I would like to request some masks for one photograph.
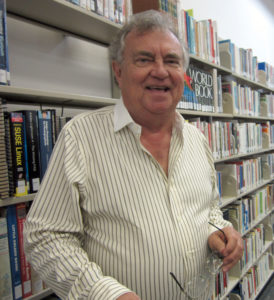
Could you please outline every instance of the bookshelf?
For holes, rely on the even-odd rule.
[[[7,0],[7,9],[8,13],[25,18],[25,19],[40,23],[51,27],[60,29],[66,32],[98,42],[108,45],[111,39],[120,27],[120,26],[96,14],[91,11],[84,10],[84,9],[64,0],[30,0],[26,1],[14,0]]]
[[[7,10],[9,15],[15,18],[19,18],[27,22],[33,22],[45,26],[54,30],[60,30],[73,36],[77,36],[95,43],[99,43],[103,45],[108,45],[114,34],[119,30],[120,26],[90,11],[87,11],[68,2],[63,0],[7,0]],[[112,87],[112,97],[104,97],[52,91],[43,89],[19,87],[11,85],[12,86],[0,86],[0,97],[7,99],[8,103],[23,105],[28,104],[68,107],[97,108],[108,105],[114,105],[117,101],[117,93],[114,87]],[[264,93],[273,93],[274,90],[263,84],[251,80],[241,75],[237,74],[226,67],[212,63],[206,60],[191,54],[190,59],[191,63],[205,70],[217,69],[218,74],[231,76],[239,83],[248,85],[249,87],[260,90]],[[179,112],[187,119],[193,117],[199,117],[204,118],[211,122],[214,120],[237,120],[262,123],[266,121],[274,122],[273,118],[258,116],[238,115],[231,113],[220,113],[178,109]],[[241,198],[248,195],[273,182],[273,177],[264,180],[252,188],[236,196],[228,197],[224,197],[221,201],[221,207],[223,208]],[[216,159],[215,164],[217,165],[221,163],[252,157],[256,157],[265,154],[274,152],[274,148],[268,148],[248,153],[244,153]],[[13,204],[32,201],[35,195],[34,194],[21,197],[13,197],[0,202],[0,208]],[[244,276],[245,272],[236,276],[231,276],[229,287],[221,299],[224,299]],[[270,253],[270,249],[274,239],[268,241],[263,251],[253,264],[257,263],[263,254]],[[51,290],[47,289],[37,295],[27,298],[30,299],[41,299],[52,293]],[[269,222],[269,213],[255,223],[252,228],[265,221]],[[274,267],[272,261],[272,271],[265,280],[266,283],[273,272]],[[258,290],[262,288],[263,283]]]

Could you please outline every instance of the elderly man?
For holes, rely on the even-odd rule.
[[[115,106],[87,112],[76,117],[66,125],[60,135],[40,190],[30,210],[25,229],[26,252],[28,259],[48,285],[63,299],[80,299],[159,300],[190,299],[186,285],[202,273],[208,252],[208,246],[223,257],[223,270],[228,271],[241,257],[243,249],[241,237],[223,218],[218,206],[218,196],[213,159],[205,138],[195,127],[185,122],[182,116],[176,112],[176,106],[183,93],[184,73],[188,64],[188,53],[180,42],[167,19],[156,11],[148,11],[133,16],[128,24],[124,26],[111,45],[110,52],[114,73],[122,95],[122,100]],[[170,274],[175,274],[183,289],[181,289]],[[202,291],[198,298],[203,300],[207,291]]]

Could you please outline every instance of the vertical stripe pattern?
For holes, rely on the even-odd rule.
[[[214,164],[204,136],[193,126],[183,121],[182,130],[173,130],[169,158],[169,177],[165,175],[159,164],[155,160],[141,145],[139,134],[128,126],[114,132],[114,111],[112,106],[98,110],[87,112],[76,117],[65,126],[59,137],[40,190],[35,199],[27,218],[25,229],[25,241],[27,257],[33,266],[52,289],[63,299],[115,299],[120,295],[131,290],[137,293],[142,300],[180,300],[186,298],[168,273],[173,272],[182,283],[188,281],[201,270],[207,250],[207,238],[211,231],[208,220],[221,227],[227,226],[217,205]]]

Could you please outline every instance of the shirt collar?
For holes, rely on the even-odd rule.
[[[120,99],[117,103],[114,108],[114,132],[117,132],[124,128],[124,127],[129,126],[129,128],[135,132],[140,134],[141,132],[141,126],[134,122],[127,109],[126,108],[122,99]],[[183,128],[184,120],[183,116],[180,113],[176,112],[175,120],[174,123],[174,127],[173,129],[179,131],[177,132],[182,132]]]

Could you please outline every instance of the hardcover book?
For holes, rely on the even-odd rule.
[[[213,78],[211,73],[196,67],[190,65],[186,73],[185,77],[184,96],[187,102],[190,102],[189,106],[191,109],[205,111],[209,112],[214,111],[214,101],[213,82]]]
[[[52,125],[51,114],[50,110],[44,110],[42,111],[38,111],[38,121],[39,135],[39,139],[40,159],[41,168],[40,169],[41,173],[40,177],[42,182],[42,179],[46,171],[49,162],[53,147],[52,142]]]
[[[24,120],[23,113],[19,112],[10,112],[10,122],[11,142],[11,146],[13,165],[13,170],[14,182],[15,186],[14,193],[15,196],[22,196],[27,194],[26,170],[25,159],[25,147],[24,142],[25,144],[24,129]]]
[[[27,111],[22,111],[25,117],[26,140],[27,151],[28,163],[28,168],[30,187],[30,193],[34,193],[38,191],[40,184],[40,168],[39,147],[38,124],[38,120],[37,111],[33,110],[25,110]]]
[[[13,299],[17,300],[18,299],[22,299],[22,291],[21,276],[20,263],[19,248],[18,235],[17,224],[16,209],[15,205],[10,205],[9,207],[8,205],[6,212],[8,231],[9,248],[10,252],[10,259],[11,271],[12,279],[13,295]]]
[[[20,265],[21,277],[22,289],[23,299],[32,295],[31,286],[31,270],[29,262],[27,262],[24,249],[24,242],[23,231],[27,213],[26,203],[21,203],[16,205],[16,211],[17,225],[18,237],[19,251]]]
[[[0,0],[0,85],[6,85],[10,83],[9,67],[8,58],[7,36],[6,17],[6,5],[5,0]]]
[[[13,299],[12,288],[11,274],[10,261],[9,248],[8,239],[8,235],[6,218],[4,217],[0,217],[0,299],[11,300]]]

